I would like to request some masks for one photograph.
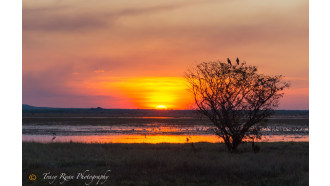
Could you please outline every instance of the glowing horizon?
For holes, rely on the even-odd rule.
[[[309,102],[308,25],[308,0],[300,0],[286,1],[282,0],[263,2],[258,0],[236,1],[195,0],[143,1],[133,0],[129,2],[101,0],[97,2],[69,0],[65,1],[47,0],[25,0],[23,6],[23,103],[36,106],[83,108],[92,107],[137,109],[155,109],[162,104],[164,109],[191,109],[193,104],[188,92],[183,76],[186,69],[201,62],[208,61],[224,60],[228,57],[233,59],[237,57],[251,65],[256,65],[261,73],[275,75],[282,75],[292,84],[281,101],[279,109],[309,109]]]

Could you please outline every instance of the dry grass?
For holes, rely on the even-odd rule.
[[[193,151],[191,144],[95,144],[61,143],[44,144],[36,143],[23,143],[23,185],[50,185],[41,179],[42,173],[47,172],[59,173],[64,172],[71,174],[75,174],[88,169],[93,172],[99,174],[104,173],[106,169],[111,169],[110,178],[104,185],[300,185],[308,185],[309,159],[308,143],[258,143],[261,147],[261,151],[257,153],[250,152],[250,144],[244,144],[240,147],[241,153],[233,154],[227,153],[223,144],[196,143],[197,152]],[[28,175],[32,173],[36,174],[38,179],[33,182],[28,180]],[[73,180],[63,185],[83,185],[84,183]],[[52,185],[58,185],[57,182]]]

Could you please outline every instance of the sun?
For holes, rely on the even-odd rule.
[[[168,108],[164,105],[158,105],[157,104],[156,109],[161,110],[166,110]]]

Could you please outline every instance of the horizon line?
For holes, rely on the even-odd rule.
[[[165,111],[187,111],[191,110],[192,111],[196,109],[161,109],[141,108],[106,108],[98,106],[96,107],[60,107],[42,106],[37,106],[26,104],[22,104],[22,108],[23,110],[23,105],[27,105],[27,106],[39,108],[46,108],[63,109],[97,109],[112,110],[148,110]],[[309,109],[273,109],[276,111],[309,111]]]

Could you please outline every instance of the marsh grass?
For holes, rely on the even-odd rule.
[[[309,159],[308,143],[257,143],[262,148],[258,154],[251,151],[251,144],[242,144],[239,149],[240,153],[228,153],[225,148],[224,144],[196,143],[194,145],[196,149],[193,149],[191,144],[92,144],[70,143],[52,143],[48,144],[34,143],[23,143],[23,185],[50,185],[42,179],[43,172],[59,173],[63,172],[74,175],[87,169],[92,173],[103,174],[107,169],[111,169],[110,178],[104,185],[300,185],[308,185]],[[63,185],[84,185],[85,182],[72,180]],[[33,173],[37,175],[37,181],[28,181],[28,175]]]

